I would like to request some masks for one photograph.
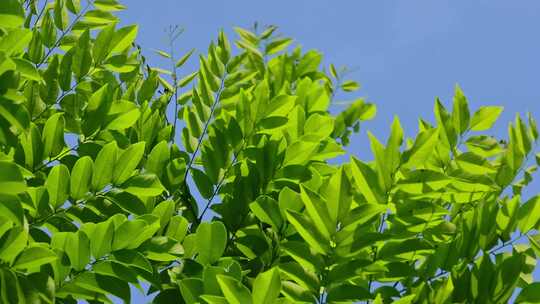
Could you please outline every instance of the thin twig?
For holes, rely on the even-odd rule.
[[[53,158],[51,159],[47,162],[41,165],[33,171],[39,171],[55,161],[57,161],[66,156],[71,152],[77,149],[79,145],[80,144],[77,144],[69,149],[64,151]]]
[[[201,222],[202,219],[206,211],[207,211],[211,204],[215,196],[218,194],[221,187],[227,177],[227,175],[231,168],[235,165],[239,153],[235,154],[230,165],[227,167],[223,175],[216,186],[211,196],[208,200],[202,212],[198,218],[198,222]]]
[[[69,33],[70,33],[75,25],[82,17],[90,7],[92,4],[92,0],[87,0],[87,4],[84,8],[75,18],[65,31],[61,31],[63,32],[53,45],[48,51],[41,61],[36,65],[37,68],[41,67],[52,53],[60,44],[63,38]]]
[[[494,254],[499,250],[503,249],[503,248],[513,244],[518,241],[525,236],[528,236],[528,233],[522,234],[524,233],[520,233],[520,234],[518,237],[507,242],[503,242],[500,246],[493,248],[489,251],[488,252],[489,255]]]
[[[43,110],[31,120],[33,121],[37,120],[39,118],[46,112],[51,109],[54,105],[58,105],[63,98],[67,95],[73,92],[78,86],[78,85],[82,83],[83,82],[78,82],[72,86],[69,90],[65,91],[57,98],[55,102],[46,106],[44,110]]]
[[[186,180],[188,176],[189,172],[192,167],[197,154],[202,144],[204,137],[206,134],[211,121],[215,110],[220,100],[222,93],[224,89],[224,84],[226,76],[226,71],[221,80],[221,83],[219,88],[215,95],[215,99],[211,107],[209,117],[206,121],[204,127],[198,140],[196,148],[193,153],[186,168],[186,171],[184,176],[184,180]]]
[[[37,23],[43,14],[47,6],[48,2],[48,0],[45,0],[44,3],[43,7],[42,8],[37,16],[36,20],[35,20],[33,25],[32,28],[35,28],[37,24]],[[29,3],[30,5],[30,0]]]

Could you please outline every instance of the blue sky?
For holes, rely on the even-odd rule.
[[[176,24],[186,29],[177,44],[177,52],[183,53],[193,48],[203,53],[222,27],[233,38],[232,26],[250,27],[257,20],[261,25],[270,24],[279,26],[280,32],[293,38],[307,49],[316,48],[324,54],[326,64],[345,65],[356,70],[348,76],[363,85],[358,94],[377,104],[379,113],[374,121],[363,124],[361,132],[353,138],[349,152],[364,158],[371,158],[365,131],[368,129],[381,138],[385,138],[394,115],[399,115],[407,135],[413,135],[416,130],[417,117],[421,116],[433,122],[432,112],[434,99],[438,95],[449,106],[455,85],[458,82],[469,99],[470,106],[474,109],[482,105],[500,105],[506,108],[492,134],[506,137],[506,125],[517,112],[524,113],[528,111],[540,119],[540,2],[535,0],[508,1],[496,0],[459,1],[441,0],[364,1],[354,0],[277,0],[269,1],[245,0],[216,1],[204,0],[188,1],[170,0],[123,0],[129,9],[121,14],[123,24],[140,24],[139,41],[153,66],[165,65],[163,61],[150,51],[154,48],[166,48],[165,29]],[[183,70],[187,74],[196,69],[194,60]],[[143,302],[143,298],[135,297],[136,303]],[[531,187],[538,189],[540,183],[536,182]]]

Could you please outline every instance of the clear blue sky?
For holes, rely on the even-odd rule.
[[[540,2],[536,0],[506,1],[498,0],[457,1],[443,0],[364,1],[354,0],[275,0],[271,1],[241,0],[220,1],[198,0],[185,1],[175,0],[123,0],[129,9],[121,14],[123,24],[137,23],[141,26],[138,39],[153,66],[164,64],[150,49],[166,47],[164,28],[176,24],[185,28],[185,32],[177,44],[177,51],[182,53],[194,47],[203,53],[222,27],[232,37],[232,26],[250,27],[257,20],[261,25],[270,24],[279,26],[281,33],[294,39],[306,48],[315,48],[323,52],[326,64],[344,65],[358,69],[349,76],[362,83],[359,94],[378,105],[377,119],[363,125],[360,134],[353,138],[349,151],[364,158],[371,157],[365,133],[368,128],[380,138],[386,138],[393,115],[399,115],[407,134],[414,135],[417,119],[420,115],[431,121],[434,98],[438,96],[448,105],[451,101],[454,85],[458,82],[467,96],[473,109],[488,104],[505,106],[505,111],[493,132],[494,135],[506,136],[506,124],[517,113],[531,111],[540,121]],[[194,60],[185,70],[186,74],[196,69]],[[136,295],[134,302],[143,304],[144,299]],[[540,183],[536,182],[532,187],[539,189]]]

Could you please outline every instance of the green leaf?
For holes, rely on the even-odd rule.
[[[452,280],[452,276],[450,276],[444,281],[443,286],[439,287],[435,301],[438,303],[443,303],[447,302],[451,300],[454,289],[454,285]]]
[[[296,164],[303,165],[307,163],[316,152],[319,147],[319,142],[314,142],[296,141],[287,147],[285,155],[285,159],[283,163],[283,166],[291,165]]]
[[[326,254],[329,249],[329,242],[318,230],[313,223],[302,214],[291,210],[287,210],[286,213],[289,221],[304,240],[317,252],[322,254]]]
[[[171,55],[164,51],[160,50],[154,50],[157,54],[165,58],[170,59],[171,57]]]
[[[540,303],[540,282],[535,282],[523,288],[516,299],[516,303]]]
[[[462,91],[460,87],[456,84],[455,90],[455,94],[453,100],[453,106],[452,117],[455,129],[459,134],[463,134],[469,128],[470,116],[467,100]]]
[[[176,63],[176,67],[180,67],[184,65],[187,60],[188,60],[195,50],[196,49],[191,49],[191,50],[179,59]]]
[[[182,242],[186,235],[188,231],[189,222],[183,217],[178,215],[171,218],[168,224],[166,233],[164,234],[167,236],[178,241],[178,242]]]
[[[351,207],[352,199],[352,190],[350,181],[345,172],[344,167],[340,167],[329,179],[325,191],[328,212],[333,223],[336,224],[342,220],[348,214]]]
[[[438,141],[439,129],[431,129],[422,132],[418,135],[411,149],[406,152],[403,156],[404,160],[404,166],[410,167],[423,166],[426,164],[427,159],[431,156]]]
[[[117,185],[121,184],[126,181],[129,177],[133,175],[133,171],[137,168],[144,154],[146,143],[144,142],[139,142],[132,145],[123,152],[119,157],[116,163],[112,179],[113,183]]]
[[[198,72],[194,72],[184,77],[178,81],[178,86],[181,87],[181,88],[186,86],[193,81],[194,78],[198,76]]]
[[[215,295],[222,295],[221,289],[217,281],[217,275],[227,274],[227,269],[217,266],[205,266],[202,275],[204,285],[204,289],[205,293]]]
[[[537,139],[538,141],[539,135],[538,129],[536,121],[530,113],[527,113],[527,116],[529,124],[530,133],[532,137],[536,142]]]
[[[426,185],[433,190],[439,190],[443,188],[452,182],[452,180],[444,174],[435,171],[427,170],[419,170],[417,171],[413,171],[407,174],[404,179],[398,181],[395,187],[399,189],[408,193],[419,194],[424,193]]]
[[[353,177],[357,187],[360,192],[365,198],[368,203],[381,203],[383,202],[381,191],[378,185],[377,178],[376,174],[370,167],[354,157],[351,157],[351,168]]]
[[[392,184],[391,176],[392,172],[389,166],[393,164],[386,159],[387,154],[386,150],[382,143],[370,132],[368,132],[368,136],[370,141],[370,146],[375,158],[376,169],[377,175],[381,189],[385,192],[390,188]]]
[[[66,6],[70,12],[74,14],[78,14],[80,12],[81,8],[80,0],[66,0]]]
[[[92,190],[101,190],[108,184],[112,181],[113,173],[117,158],[118,150],[116,143],[114,141],[107,144],[102,148],[98,154],[94,163],[94,167],[92,179]]]
[[[246,52],[253,55],[257,58],[262,60],[264,57],[260,50],[259,50],[251,44],[247,43],[243,41],[236,41],[236,45],[240,48],[244,49]]]
[[[82,299],[100,301],[103,303],[111,303],[109,298],[105,296],[105,292],[99,293],[89,288],[85,288],[77,285],[73,282],[69,282],[64,285],[60,288],[56,290],[55,294],[58,298],[63,299],[63,298],[72,297],[78,299]]]
[[[301,303],[316,303],[317,301],[313,294],[307,289],[291,281],[283,281],[282,284],[282,293],[286,296],[287,300],[294,301]],[[286,301],[283,303],[287,303]]]
[[[256,35],[252,32],[248,30],[238,27],[234,27],[234,31],[244,40],[248,42],[253,44],[257,44],[258,40],[259,40]]]
[[[150,237],[145,235],[145,239],[141,239],[141,236],[147,227],[147,223],[143,220],[139,219],[134,220],[126,221],[117,228],[114,233],[114,237],[112,245],[112,250],[116,251],[120,249],[132,249],[136,248],[143,242]]]
[[[328,295],[327,300],[332,303],[337,302],[342,302],[340,301],[346,302],[359,301],[369,299],[372,297],[369,291],[363,287],[350,284],[342,284],[332,288],[328,291]]]
[[[8,229],[14,224],[17,226],[24,226],[24,212],[22,204],[17,196],[11,195],[0,194],[0,219],[10,224],[6,226],[4,224],[0,230],[0,237]]]
[[[138,215],[142,215],[147,213],[146,206],[138,197],[127,192],[121,191],[115,189],[108,192],[106,196],[108,200],[109,200],[116,205],[122,209],[132,214]]]
[[[121,186],[123,190],[136,196],[151,197],[157,196],[161,194],[165,189],[156,175],[152,174],[140,174],[132,177],[122,184]]]
[[[30,246],[25,249],[16,259],[14,263],[13,268],[19,270],[29,269],[33,269],[42,265],[52,262],[57,259],[57,255],[52,251],[46,247],[40,246],[36,242],[36,245]]]
[[[91,53],[90,38],[90,32],[88,29],[82,33],[78,40],[73,57],[72,68],[73,73],[80,79],[87,75],[90,71],[93,64],[93,58]]]
[[[57,113],[48,118],[43,129],[42,138],[44,145],[44,155],[47,157],[54,157],[61,153],[65,145],[64,140],[64,131],[65,121],[63,113]]]
[[[473,136],[469,137],[465,143],[468,149],[472,152],[483,157],[490,157],[501,153],[503,151],[495,138],[483,135],[481,136]]]
[[[104,260],[106,261],[101,261],[92,266],[92,270],[97,274],[113,277],[117,278],[130,283],[138,284],[138,281],[136,272],[124,265],[120,263],[113,261],[108,261]]]
[[[107,254],[111,252],[113,238],[114,232],[114,226],[112,220],[109,220],[96,224],[90,223],[84,224],[93,227],[85,231],[88,236],[90,240],[90,245],[92,256],[97,259],[102,257]]]
[[[272,225],[275,231],[280,231],[278,230],[282,228],[283,220],[280,213],[280,209],[278,204],[275,200],[268,196],[259,196],[256,200],[249,205],[250,209],[259,220],[265,223]]]
[[[318,255],[313,252],[311,248],[307,243],[299,241],[288,241],[280,245],[280,246],[284,252],[285,252],[303,267],[313,272],[320,272],[324,266],[322,258]]]
[[[127,26],[120,29],[116,31],[112,39],[111,45],[112,45],[111,53],[119,53],[130,47],[134,41],[137,35],[138,31],[138,25],[130,25],[132,26]]]
[[[224,275],[218,275],[217,278],[220,287],[225,297],[230,304],[252,304],[252,298],[249,291],[242,283],[235,279],[231,277]]]
[[[0,160],[0,193],[7,194],[16,194],[22,192],[26,190],[26,184],[21,172],[19,168],[15,163],[8,161]]]
[[[141,246],[140,250],[144,252],[147,258],[153,261],[166,262],[174,261],[178,259],[184,252],[183,247],[179,243],[172,239],[162,236],[157,237],[153,237],[146,242]]]
[[[479,108],[474,114],[471,120],[471,127],[470,127],[472,131],[482,131],[489,130],[493,125],[496,121],[502,112],[504,108],[497,106],[485,106]]]
[[[136,251],[130,250],[120,250],[122,251],[117,251],[113,253],[114,259],[119,262],[127,266],[132,267],[145,272],[152,273],[153,269],[149,261],[140,253]]]
[[[14,58],[12,59],[16,66],[17,71],[24,77],[30,80],[39,82],[43,81],[43,80],[39,72],[33,64],[29,61],[25,59],[19,58]]]
[[[179,285],[181,293],[183,298],[186,302],[186,304],[192,304],[199,303],[199,297],[204,293],[204,289],[203,280],[196,278],[186,278],[179,281]]]
[[[197,188],[203,198],[208,199],[213,195],[214,190],[214,186],[208,176],[202,171],[192,167],[191,172],[194,181],[197,186]]]
[[[398,169],[401,162],[401,153],[400,149],[403,141],[403,130],[400,122],[398,117],[396,116],[393,121],[391,128],[391,133],[389,139],[388,137],[387,146],[384,152],[385,157],[384,157],[391,175]]]
[[[26,247],[28,239],[28,234],[23,227],[14,227],[9,230],[2,238],[2,242],[0,242],[0,260],[4,261],[10,264],[19,254]]]
[[[21,133],[27,129],[30,124],[30,119],[29,114],[24,106],[20,104],[15,104],[9,101],[4,99],[0,105],[0,117],[4,118],[10,124],[14,127],[16,134]]]
[[[161,202],[152,210],[152,214],[156,216],[160,219],[160,226],[161,228],[165,228],[165,227],[175,212],[175,201],[171,200],[166,200]]]
[[[126,303],[130,303],[131,296],[130,295],[130,289],[128,283],[121,280],[117,278],[112,277],[88,272],[83,272],[73,280],[73,284],[84,288],[92,291],[104,294],[111,294],[121,299]]]
[[[293,40],[289,38],[278,38],[267,44],[265,48],[265,52],[268,56],[269,55],[275,54],[285,49],[291,44]]]
[[[9,56],[13,54],[17,54],[24,51],[32,39],[32,33],[29,29],[23,28],[18,28],[16,29],[12,29],[5,34],[0,40],[0,51],[3,51],[6,56]],[[3,1],[2,4],[3,4],[10,1]],[[2,17],[2,21],[4,20]]]
[[[222,255],[225,249],[227,242],[227,232],[225,227],[222,222],[217,221],[209,223],[202,223],[198,226],[196,234],[198,252],[199,252],[198,260],[204,264],[211,264],[217,261]]]
[[[229,304],[229,302],[227,302],[226,298],[220,296],[208,295],[202,295],[200,296],[206,303],[211,304]]]
[[[54,209],[56,209],[63,205],[66,201],[69,195],[70,185],[70,178],[69,169],[63,163],[52,168],[45,182],[45,186],[49,194],[50,202]]]
[[[202,67],[200,76],[201,82],[205,84],[214,92],[218,91],[218,90],[220,86],[219,82],[219,78],[213,73],[209,65],[210,65],[208,61],[204,56],[200,55],[199,57],[200,61],[200,66]]]
[[[84,197],[89,191],[92,180],[93,167],[94,165],[92,159],[88,156],[84,156],[79,158],[73,167],[71,174],[71,184],[70,182],[71,196],[75,199],[80,199]]]
[[[166,141],[161,141],[153,147],[147,158],[145,165],[146,172],[157,174],[155,175],[162,176],[162,171],[169,160],[170,154],[169,148]]]
[[[73,59],[73,55],[75,50],[76,49],[72,48],[63,56],[60,64],[59,75],[58,80],[60,88],[64,91],[69,91],[71,87],[72,83],[72,73]]]
[[[87,28],[92,28],[104,26],[108,25],[112,23],[118,23],[119,19],[110,12],[108,12],[100,10],[92,10],[87,12],[84,15],[83,24],[88,25],[84,27]]]
[[[432,253],[433,249],[431,245],[426,241],[422,239],[406,239],[408,240],[392,241],[386,242],[383,246],[378,253],[378,258],[382,259],[393,258],[397,258],[410,259],[415,257],[418,259],[423,255],[427,253]]]
[[[341,85],[341,89],[346,92],[353,92],[359,89],[360,87],[360,86],[356,81],[348,80],[346,81],[344,81]]]
[[[111,11],[120,11],[126,9],[125,5],[120,4],[115,0],[97,0],[93,3],[99,10],[108,12]]]
[[[383,204],[377,204],[365,203],[367,204],[362,204],[355,208],[350,211],[344,219],[342,223],[344,229],[352,230],[358,226],[366,223],[374,217],[377,216],[386,211],[387,206]]]
[[[271,37],[273,33],[277,30],[278,27],[277,26],[269,25],[271,26],[267,26],[265,30],[260,34],[260,38],[263,39],[267,39]]]
[[[54,22],[58,29],[62,30],[63,31],[68,27],[69,21],[69,15],[67,10],[65,6],[65,0],[56,0],[54,4]]]
[[[336,284],[340,283],[341,284],[362,276],[362,272],[370,272],[368,267],[373,265],[372,260],[368,259],[352,259],[351,261],[345,262],[340,263],[331,269],[328,275],[328,280]]]
[[[131,127],[136,123],[140,116],[140,110],[135,107],[120,113],[114,115],[112,120],[105,126],[105,129],[112,130],[123,130],[127,129]],[[113,104],[111,111],[114,109],[115,104]]]
[[[275,267],[267,271],[258,274],[253,283],[252,303],[271,304],[275,302],[279,296],[281,287],[281,281],[279,272],[278,268]]]
[[[13,28],[18,27],[22,25],[24,21],[24,12],[23,8],[21,4],[18,0],[2,0],[0,3],[0,27],[5,28]]]
[[[96,64],[99,64],[109,57],[112,47],[112,43],[115,32],[115,28],[116,24],[112,22],[111,24],[103,28],[99,33],[96,38],[94,42],[92,51]]]
[[[535,196],[520,206],[518,210],[518,226],[522,233],[527,233],[529,230],[538,228],[540,224],[540,196]]]
[[[325,238],[330,239],[330,236],[334,234],[336,227],[336,223],[331,220],[327,206],[327,203],[316,193],[305,187],[302,184],[300,187],[301,192],[300,192],[302,201],[313,223],[318,230]]]
[[[1,61],[0,68],[0,75],[6,73],[4,72],[13,71],[16,69],[16,65],[11,58],[8,57],[4,52],[0,52],[0,57]]]
[[[316,274],[309,271],[303,268],[299,264],[292,262],[288,262],[284,263],[280,263],[279,267],[280,271],[297,283],[301,286],[307,289],[312,291],[316,291],[320,285],[319,279]]]
[[[338,78],[338,73],[336,69],[334,64],[330,64],[329,66],[329,70],[332,77],[336,79]]]
[[[186,122],[188,127],[190,127],[184,130],[188,130],[193,137],[198,138],[199,138],[202,133],[202,123],[194,112],[187,109],[184,113],[184,119]]]
[[[90,241],[87,235],[82,231],[67,234],[64,249],[66,253],[69,258],[71,265],[74,269],[78,271],[83,270],[90,261]]]
[[[324,116],[317,113],[310,116],[306,121],[304,127],[304,134],[307,138],[307,136],[315,136],[319,138],[324,139],[328,138],[332,133],[334,129],[334,119],[329,116]],[[292,110],[287,107],[285,110],[287,113],[282,114],[286,114]],[[288,99],[290,100],[294,102],[294,99]]]

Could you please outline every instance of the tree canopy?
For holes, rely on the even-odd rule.
[[[339,90],[353,94],[360,86],[332,65],[323,69],[321,53],[295,46],[292,39],[277,34],[277,27],[235,29],[238,39],[231,42],[222,31],[203,54],[195,51],[175,56],[175,42],[182,29],[170,27],[168,51],[156,51],[170,62],[170,69],[152,67],[136,41],[138,25],[120,27],[115,12],[126,8],[114,0],[0,0],[0,303],[111,303],[115,298],[130,303],[132,288],[154,296],[154,303],[262,304],[285,303],[506,303],[514,295],[518,303],[540,303],[540,285],[532,277],[540,250],[540,196],[521,194],[532,179],[538,131],[533,117],[517,115],[504,140],[488,134],[503,108],[485,105],[471,112],[465,94],[457,86],[450,111],[438,98],[434,106],[434,122],[419,118],[417,134],[407,138],[397,116],[385,141],[368,132],[373,159],[342,161],[352,133],[359,131],[361,122],[375,118],[376,106],[360,98],[348,103],[344,110],[334,115],[329,111]],[[197,71],[185,71],[187,60],[199,60]]]

